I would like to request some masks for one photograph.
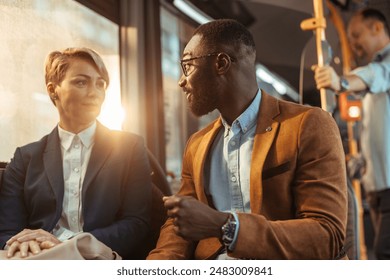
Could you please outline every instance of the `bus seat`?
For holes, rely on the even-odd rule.
[[[358,216],[357,201],[353,187],[352,183],[348,178],[348,189],[347,187],[348,195],[348,215],[347,222],[346,237],[344,245],[344,249],[347,255],[350,260],[356,260],[360,259],[360,253],[359,246],[360,242]]]

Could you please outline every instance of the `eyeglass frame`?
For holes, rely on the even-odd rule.
[[[227,55],[233,63],[235,61],[234,57],[233,57],[226,53],[222,52],[213,52],[215,53],[204,54],[206,55],[197,56],[186,59],[182,59],[181,58],[180,63],[182,70],[182,71],[185,77],[187,77],[192,73],[187,73],[187,71],[185,68],[184,62],[185,63],[194,60],[198,59],[203,58],[209,57],[221,54],[223,53]]]

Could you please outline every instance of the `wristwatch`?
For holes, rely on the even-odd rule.
[[[222,233],[222,241],[225,246],[228,247],[230,246],[234,239],[236,228],[237,226],[237,222],[235,218],[232,214],[230,214],[228,219],[221,229]]]
[[[350,87],[349,83],[347,79],[345,77],[341,76],[340,79],[340,92],[345,92],[349,91]]]

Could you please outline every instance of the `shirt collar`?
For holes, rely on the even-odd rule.
[[[94,142],[94,137],[96,130],[97,125],[96,120],[91,126],[80,132],[76,135],[80,138],[81,143],[87,148],[89,148]],[[67,151],[70,147],[76,134],[70,132],[63,129],[58,125],[58,129],[60,141],[62,146]]]
[[[390,52],[390,43],[388,44],[382,49],[375,54],[374,57],[373,61],[378,61],[378,62],[382,61],[384,57],[388,56]]]
[[[247,108],[237,119],[233,121],[232,126],[229,126],[229,125],[223,117],[221,115],[222,124],[223,124],[225,128],[225,132],[224,136],[226,137],[230,130],[234,131],[233,132],[242,130],[243,134],[244,134],[254,125],[257,123],[257,118],[261,101],[261,97],[260,90],[259,88],[254,99],[250,105]]]

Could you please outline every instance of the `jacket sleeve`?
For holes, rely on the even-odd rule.
[[[151,201],[151,180],[149,163],[146,150],[142,138],[137,136],[135,141],[130,141],[120,146],[117,151],[119,153],[118,158],[126,157],[126,160],[121,160],[117,161],[120,166],[113,164],[109,167],[109,174],[107,184],[111,182],[112,188],[116,187],[114,181],[121,185],[120,200],[120,206],[113,220],[106,217],[95,217],[98,219],[106,219],[108,224],[104,227],[97,227],[85,230],[92,234],[99,240],[105,244],[125,258],[132,257],[135,249],[144,239],[147,235],[150,229]],[[94,205],[99,205],[100,201],[104,201],[104,197],[99,200],[93,200]],[[124,165],[123,171],[119,174],[114,173],[119,169]],[[103,204],[99,207],[111,207]],[[109,208],[104,215],[107,215]],[[99,176],[95,178],[99,180]],[[93,212],[90,216],[94,216]]]
[[[23,196],[24,192],[25,170],[20,149],[19,147],[15,152],[14,156],[4,172],[3,179],[0,190],[0,249],[4,248],[6,241],[26,227],[28,214],[25,205]]]

